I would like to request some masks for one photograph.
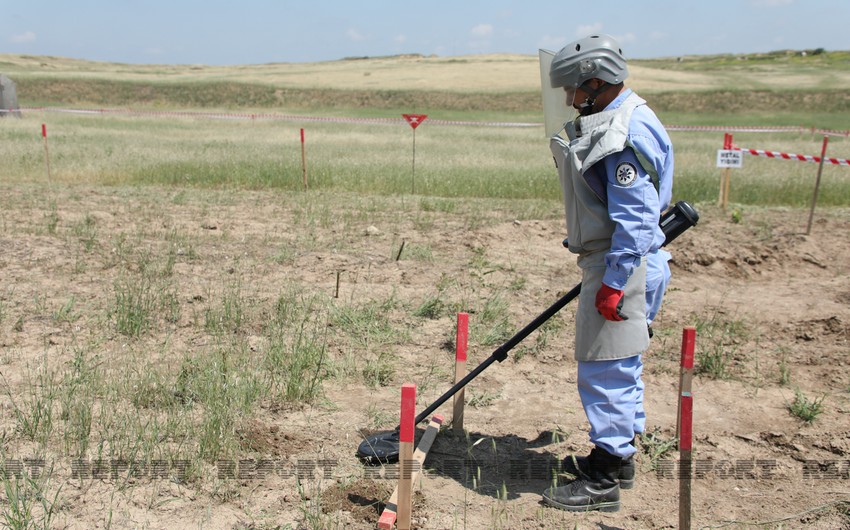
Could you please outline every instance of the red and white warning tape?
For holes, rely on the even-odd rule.
[[[811,127],[793,126],[693,126],[665,125],[665,129],[673,131],[713,131],[729,133],[737,132],[756,133],[771,133],[775,132],[779,133],[788,132],[809,133],[822,135],[850,137],[850,130],[841,130],[819,129]]]
[[[762,156],[772,158],[778,158],[788,160],[795,160],[809,162],[820,163],[821,157],[771,151],[733,147],[734,150],[738,150],[753,156]],[[823,159],[825,163],[836,165],[850,166],[850,160],[827,157]]]
[[[19,112],[50,112],[76,114],[121,114],[128,115],[180,117],[231,120],[261,119],[266,120],[309,122],[351,123],[388,124],[407,124],[406,120],[402,118],[360,118],[289,115],[270,113],[220,113],[189,111],[147,111],[128,109],[74,109],[51,107],[36,107],[32,108],[21,108]],[[506,122],[481,122],[429,119],[427,123],[439,125],[454,125],[500,127],[540,127],[542,123]],[[1,108],[0,112],[5,112]]]
[[[74,109],[54,107],[31,107],[13,111],[0,108],[0,113],[9,112],[48,112],[82,114],[119,114],[143,116],[185,117],[230,120],[256,119],[285,121],[308,122],[356,123],[383,124],[407,124],[403,118],[360,118],[289,115],[270,113],[225,113],[182,111],[161,111],[122,109]],[[850,137],[850,130],[841,131],[795,126],[709,126],[687,125],[664,125],[668,130],[673,131],[760,132],[795,132]],[[487,122],[444,120],[429,118],[428,123],[433,125],[496,127],[542,127],[543,123],[525,122]]]

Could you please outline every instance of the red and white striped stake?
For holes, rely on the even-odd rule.
[[[811,231],[813,220],[819,189],[823,169],[828,142],[828,136],[824,136],[819,166],[816,179],[815,188],[814,187],[812,202],[807,226],[806,235],[810,235]]]
[[[303,128],[300,129],[301,150],[302,166],[302,170],[303,190],[307,191],[308,187],[305,146],[305,133]]]
[[[691,530],[691,498],[693,418],[693,404],[692,385],[696,331],[695,327],[690,326],[683,329],[681,356],[680,391],[677,433],[680,454],[679,467],[679,530]]]
[[[467,375],[467,369],[466,365],[467,361],[468,335],[468,313],[460,312],[457,316],[456,343],[455,378],[453,383],[457,384]],[[454,431],[459,433],[463,431],[464,411],[465,402],[464,393],[464,389],[460,389],[454,396],[453,407],[452,427]]]
[[[399,477],[396,526],[401,530],[409,530],[411,523],[412,501],[412,478],[413,468],[416,464],[413,458],[414,447],[416,384],[406,383],[402,385],[401,398],[401,406],[399,439],[400,443],[399,464]]]
[[[430,449],[443,423],[443,417],[440,415],[434,415],[431,419],[419,442],[419,444],[413,454],[414,466],[413,472],[411,476],[411,482],[414,484]],[[398,485],[388,500],[380,517],[378,523],[378,527],[382,530],[391,530],[395,524],[397,516],[398,500]]]
[[[52,181],[49,160],[49,153],[48,148],[47,133],[46,124],[42,123],[42,134],[44,146],[45,154],[45,158],[47,173],[48,185],[50,186]]]

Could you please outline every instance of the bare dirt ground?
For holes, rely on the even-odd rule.
[[[2,430],[5,462],[40,455],[54,465],[51,493],[61,486],[53,526],[61,528],[373,528],[395,482],[359,465],[354,453],[366,430],[395,423],[401,383],[418,383],[422,408],[449,387],[453,364],[454,313],[425,318],[411,314],[442,283],[451,285],[445,298],[470,302],[470,367],[493,351],[476,334],[482,300],[498,291],[509,304],[512,330],[521,328],[579,280],[574,260],[561,246],[562,218],[516,220],[509,208],[490,212],[482,222],[471,222],[463,200],[447,211],[406,206],[408,212],[371,211],[369,199],[336,199],[325,222],[309,225],[310,246],[296,245],[308,225],[295,212],[322,198],[265,192],[215,192],[145,189],[4,187],[0,215],[0,369],[4,380]],[[530,336],[528,347],[486,371],[467,388],[466,437],[442,431],[432,449],[413,504],[415,528],[677,528],[679,481],[675,479],[676,451],[659,455],[675,435],[682,327],[697,326],[697,364],[713,356],[727,375],[715,379],[704,371],[695,377],[693,528],[850,528],[850,382],[848,338],[850,331],[850,219],[846,210],[819,211],[811,235],[804,235],[807,211],[743,207],[735,217],[710,205],[699,205],[701,222],[672,246],[674,278],[644,362],[649,436],[642,441],[636,488],[622,493],[623,509],[613,514],[570,514],[541,506],[540,494],[548,485],[546,466],[552,459],[589,450],[586,422],[576,393],[571,305],[563,310],[546,341]],[[290,283],[332,296],[339,276],[338,304],[391,297],[399,303],[391,323],[408,334],[393,349],[393,371],[386,386],[370,386],[359,376],[327,377],[323,398],[311,406],[259,406],[236,426],[244,440],[236,459],[269,459],[278,464],[275,472],[218,478],[214,471],[192,481],[72,477],[58,402],[50,438],[43,448],[22,436],[10,403],[25,394],[27,369],[46,361],[61,367],[73,362],[75,345],[88,344],[105,363],[132,349],[175,361],[187,350],[202,350],[206,340],[189,310],[235,274],[250,297],[245,309],[258,327],[265,307]],[[161,325],[139,340],[112,332],[106,315],[121,268],[115,257],[117,241],[131,240],[157,251],[171,233],[192,251],[177,254],[173,270],[181,318]],[[788,412],[797,390],[810,400],[822,399],[822,412],[809,424]],[[327,461],[327,474],[298,479],[283,463]],[[410,250],[428,248],[427,259],[392,255],[402,239]],[[357,374],[371,353],[367,344],[348,358]],[[72,296],[76,317],[58,318]],[[330,331],[330,355],[343,359]],[[261,350],[263,345],[252,337],[251,324],[244,339]],[[294,249],[280,260],[281,249]]]

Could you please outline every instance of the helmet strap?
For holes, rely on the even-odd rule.
[[[589,86],[589,80],[579,87],[582,91],[588,94],[588,96],[583,103],[579,104],[579,115],[584,116],[591,115],[594,111],[593,107],[594,107],[597,97],[611,86],[611,84],[604,81],[595,89]]]

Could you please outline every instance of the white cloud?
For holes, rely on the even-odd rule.
[[[10,41],[17,44],[33,42],[36,40],[36,34],[31,31],[27,31],[21,34],[13,35],[10,39]]]
[[[403,34],[399,34],[393,39],[395,43],[399,44],[403,44],[408,41],[407,40],[407,36]]]
[[[591,25],[581,25],[577,27],[576,32],[577,37],[583,37],[602,32],[603,24],[598,22]]]
[[[473,36],[481,38],[492,36],[494,28],[491,24],[484,24],[480,24],[472,28],[471,33]]]
[[[357,30],[352,28],[345,33],[349,40],[356,42],[364,41],[367,38]]]

